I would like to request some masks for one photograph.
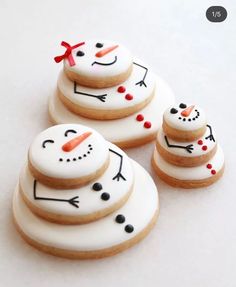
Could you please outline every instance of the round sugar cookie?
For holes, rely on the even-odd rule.
[[[95,129],[104,136],[105,139],[123,148],[138,146],[148,142],[156,138],[156,134],[162,123],[162,116],[167,107],[174,103],[174,96],[168,85],[161,78],[157,77],[155,94],[152,100],[148,105],[138,112],[134,114],[121,119],[101,121],[89,119],[75,114],[68,110],[59,99],[56,94],[52,95],[49,100],[49,111],[50,117],[53,123],[57,124],[74,122],[89,126]]]
[[[173,165],[164,160],[155,148],[152,160],[152,164],[155,171],[160,178],[167,183],[175,187],[180,187],[189,189],[194,188],[204,187],[212,184],[218,180],[222,176],[224,169],[224,155],[221,147],[218,144],[217,150],[215,154],[210,161],[206,163],[199,166],[193,167],[182,167]]]
[[[121,118],[128,116],[144,108],[152,99],[154,95],[156,80],[156,76],[141,62],[138,59],[134,64],[133,71],[128,79],[120,85],[118,85],[109,88],[97,89],[81,86],[67,78],[64,72],[60,72],[57,85],[58,90],[57,92],[60,99],[67,108],[74,113],[88,118],[102,120],[107,120]],[[145,81],[143,85],[138,84],[143,78]]]
[[[32,213],[23,200],[20,194],[17,185],[13,200],[13,211],[15,223],[20,233],[28,243],[40,250],[54,255],[76,259],[100,258],[113,255],[130,247],[145,237],[155,224],[159,209],[157,189],[150,175],[137,163],[133,161],[135,179],[134,190],[125,205],[115,212],[97,221],[81,225],[63,225],[49,222],[39,217]]]
[[[134,179],[133,167],[132,166],[131,161],[125,153],[116,146],[109,143],[110,158],[109,165],[102,176],[82,187],[73,189],[59,190],[42,184],[35,179],[30,172],[27,165],[25,165],[21,172],[19,183],[21,194],[27,205],[35,214],[53,222],[57,222],[61,224],[80,224],[93,221],[105,216],[121,207],[126,201],[132,192]]]
[[[133,65],[133,60],[130,51],[122,45],[115,42],[104,40],[87,40],[80,43],[79,47],[73,49],[64,60],[64,70],[67,76],[70,80],[75,81],[80,85],[95,88],[104,88],[117,85],[128,79],[132,71]]]
[[[44,184],[58,188],[70,188],[79,186],[97,178],[103,174],[109,163],[109,151],[108,144],[100,134],[94,130],[85,126],[76,124],[64,124],[62,125],[57,125],[49,128],[40,133],[34,140],[30,146],[29,150],[28,161],[30,170],[35,178]]]
[[[156,147],[161,156],[167,161],[172,164],[179,166],[183,166],[188,167],[201,165],[209,161],[215,153],[217,149],[217,144],[215,136],[215,132],[214,134],[212,128],[208,123],[205,134],[197,140],[190,142],[181,142],[170,139],[164,132],[161,128],[160,131],[159,129],[156,141]]]
[[[193,141],[203,136],[206,131],[206,117],[205,113],[201,108],[196,105],[190,105],[183,103],[178,104],[180,105],[175,105],[170,107],[164,112],[163,119],[163,128],[164,132],[168,135],[168,137],[173,139],[177,141]]]

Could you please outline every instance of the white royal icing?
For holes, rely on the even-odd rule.
[[[179,105],[175,105],[170,107],[164,112],[164,121],[171,127],[179,130],[188,131],[193,131],[201,128],[205,126],[206,124],[206,117],[205,113],[201,108],[196,105],[192,111],[189,116],[185,117],[181,115],[181,112],[185,109],[180,107]],[[170,112],[172,108],[176,109],[178,112],[174,114]],[[187,107],[192,106],[187,104],[186,104]]]
[[[72,50],[72,55],[75,62],[75,66],[71,66],[66,58],[64,61],[64,67],[69,70],[77,74],[89,77],[109,77],[118,75],[126,72],[129,68],[132,63],[132,56],[129,50],[126,49],[123,45],[110,41],[86,40],[84,45]],[[115,45],[119,45],[116,49],[101,57],[97,57],[95,53],[107,48]],[[81,51],[85,54],[82,56],[76,56],[77,51]],[[104,47],[100,48],[96,47],[96,43],[102,43]],[[104,63],[106,65],[100,65]]]
[[[156,90],[155,95],[150,103],[144,108],[140,111],[130,116],[121,119],[113,120],[108,120],[104,121],[88,119],[70,112],[62,103],[57,97],[56,93],[50,97],[49,104],[49,112],[51,117],[55,123],[69,123],[71,122],[83,124],[91,127],[95,129],[105,137],[109,141],[115,143],[137,139],[137,140],[150,135],[156,133],[159,128],[162,124],[162,116],[165,109],[169,106],[174,103],[174,97],[173,93],[165,81],[158,77],[156,77]],[[152,127],[148,129],[144,128],[143,125],[145,121],[151,121]],[[144,117],[144,121],[140,122],[136,121],[136,116],[141,113]]]
[[[131,191],[134,179],[133,169],[131,161],[125,153],[115,145],[109,143],[109,149],[110,149],[118,153],[122,156],[122,160],[121,173],[124,178],[125,179],[119,178],[119,182],[117,179],[113,179],[118,173],[120,168],[121,158],[116,154],[110,151],[110,159],[109,166],[101,177],[90,183],[79,188],[63,190],[60,190],[46,186],[37,181],[35,188],[35,195],[34,192],[34,183],[35,179],[30,172],[27,165],[25,165],[21,172],[20,179],[20,184],[22,191],[27,199],[35,206],[43,211],[44,211],[59,215],[79,216],[81,215],[86,216],[103,210],[112,206],[118,202]],[[78,201],[78,208],[67,201],[63,202],[64,201],[44,200],[47,199],[59,199],[68,200],[77,197],[75,200]],[[102,190],[98,191],[93,190],[93,183],[100,183],[102,186]],[[101,199],[101,194],[104,192],[109,193],[110,197],[109,200],[105,201]]]
[[[94,130],[85,126],[76,124],[65,124],[51,127],[43,131],[35,138],[30,147],[29,152],[29,158],[32,165],[43,174],[55,178],[72,179],[90,175],[103,166],[108,158],[109,154],[108,144],[101,135]],[[82,143],[69,152],[62,150],[62,146],[69,141],[86,132],[91,132],[91,135],[85,139]],[[46,143],[43,149],[43,142],[46,140],[51,140],[55,143]],[[70,132],[65,136],[66,130],[73,130],[77,133]]]
[[[207,128],[205,134],[197,140],[192,142],[179,142],[168,137],[164,132],[162,128],[158,131],[157,140],[162,147],[170,153],[174,155],[186,157],[196,157],[204,155],[208,153],[215,147],[217,143],[216,142],[215,134],[213,133],[214,140],[209,138],[210,132],[209,128]],[[172,147],[168,147],[167,143],[166,142],[165,137],[166,135],[169,145],[175,145],[185,147],[190,147],[191,154],[187,149],[182,148]],[[203,148],[205,145],[207,148],[205,151]],[[199,144],[200,142],[201,140],[201,144]]]
[[[128,80],[119,85],[109,88],[97,89],[81,86],[69,80],[63,71],[59,74],[58,83],[58,87],[61,92],[65,97],[76,105],[86,108],[101,110],[118,110],[126,108],[132,107],[145,101],[150,97],[154,90],[156,82],[156,76],[152,72],[148,70],[147,74],[144,81],[147,86],[136,84],[143,79],[145,73],[145,69],[134,64],[132,73]],[[122,93],[118,92],[118,88],[121,86],[125,87],[126,91]],[[133,98],[132,100],[128,100],[124,97],[128,94],[132,94]],[[135,61],[140,64],[144,67],[146,65],[137,60]],[[78,94],[78,92],[88,94],[86,95]],[[105,96],[102,98],[98,98],[98,96]],[[76,94],[74,89],[76,86]]]
[[[34,240],[46,246],[73,251],[94,251],[115,246],[133,238],[144,229],[152,219],[155,213],[158,209],[158,195],[156,187],[151,177],[140,165],[133,161],[135,180],[134,190],[126,204],[117,211],[97,221],[88,224],[76,225],[64,225],[52,223],[34,215],[26,205],[20,195],[17,188],[14,195],[13,202],[13,211],[16,222],[24,234]],[[114,220],[119,213],[125,216],[125,221],[123,224],[119,224]],[[127,224],[132,224],[135,230],[131,233],[124,232],[124,229]]]
[[[154,160],[156,165],[166,174],[174,178],[182,180],[203,180],[215,175],[212,175],[211,171],[215,169],[216,173],[220,171],[222,168],[224,164],[224,155],[221,147],[218,144],[217,148],[217,152],[216,153],[208,163],[195,167],[181,167],[173,165],[165,161],[155,149],[154,154]],[[207,168],[207,164],[211,164],[212,168],[211,169]]]

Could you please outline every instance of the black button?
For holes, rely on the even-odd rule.
[[[130,224],[129,224],[125,226],[125,231],[128,233],[132,233],[134,231],[134,227]]]
[[[117,215],[115,219],[117,223],[121,224],[125,222],[125,216],[121,214]]]
[[[101,199],[105,201],[109,200],[110,196],[110,194],[105,192],[103,194],[102,192]]]
[[[99,191],[103,189],[101,188],[103,188],[101,183],[96,182],[96,183],[93,184],[92,189],[96,191]]]

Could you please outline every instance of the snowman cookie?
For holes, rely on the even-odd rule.
[[[50,97],[49,104],[49,112],[50,118],[53,124],[77,123],[92,127],[103,135],[105,139],[123,148],[138,146],[147,143],[155,138],[158,129],[161,125],[162,121],[162,115],[165,109],[174,102],[174,96],[171,90],[163,80],[155,75],[147,65],[138,59],[133,59],[124,47],[121,45],[107,41],[100,41],[88,40],[72,47],[66,43],[67,48],[66,52],[61,56],[55,58],[56,62],[64,61],[64,70],[59,73],[56,93]],[[113,62],[113,56],[116,60],[113,64],[105,65],[101,60],[105,60]],[[87,82],[81,81],[81,75],[92,80]],[[120,73],[127,74],[121,81]],[[71,76],[72,72],[77,78]],[[118,81],[111,81],[112,78]],[[127,69],[131,72],[126,73]]]
[[[182,103],[178,105],[179,109],[184,110],[183,114],[180,111],[181,116],[175,117],[174,115],[178,113],[177,108],[170,107],[164,112],[163,129],[159,129],[156,141],[156,145],[152,161],[153,166],[158,176],[171,185],[186,188],[204,187],[211,184],[218,180],[223,173],[224,167],[224,157],[223,152],[216,140],[215,133],[211,125],[205,123],[204,130],[205,132],[200,136],[196,137],[206,120],[205,114],[199,107],[192,105],[187,105]],[[166,128],[166,121],[170,126],[179,128],[178,140],[176,140],[176,134],[173,138],[174,133],[172,128]],[[194,140],[185,140],[186,137],[190,138],[190,135],[194,137]],[[190,115],[194,109],[195,111],[195,115]],[[203,118],[199,118],[201,114]]]
[[[17,228],[26,241],[40,250],[59,256],[70,258],[98,258],[113,255],[132,246],[148,234],[156,221],[159,209],[157,191],[155,185],[150,176],[140,165],[128,158],[128,156],[116,146],[104,140],[96,134],[95,141],[88,141],[89,135],[84,141],[84,147],[79,139],[79,145],[73,146],[73,139],[85,133],[91,133],[95,135],[95,131],[82,125],[72,124],[65,124],[52,127],[39,134],[30,147],[34,164],[39,169],[49,172],[50,176],[56,175],[53,187],[45,184],[40,178],[36,178],[29,164],[25,164],[21,172],[13,201],[13,209],[14,219]],[[91,170],[95,170],[101,161],[95,158],[92,162],[88,156],[94,157],[99,144],[108,148],[109,159],[107,167],[100,176],[93,175],[90,181],[79,187],[73,184],[62,189],[61,184],[57,184],[56,180],[60,181],[64,169],[66,179],[73,182],[76,171],[81,175],[84,169],[91,175]],[[72,145],[64,142],[65,134],[69,136],[71,132]],[[73,147],[70,151],[60,148],[68,145],[68,150]],[[47,143],[51,147],[46,151],[45,147]],[[34,153],[36,148],[38,152],[38,158]],[[81,153],[86,155],[80,159]],[[84,151],[88,147],[87,155]],[[42,147],[37,148],[40,142]],[[72,177],[67,176],[71,173]],[[72,166],[68,167],[71,162]]]
[[[60,43],[67,49],[63,55],[55,57],[55,61],[59,62],[63,60],[64,64],[64,70],[68,78],[72,81],[74,81],[80,85],[95,88],[104,88],[117,85],[123,82],[128,78],[132,71],[133,65],[133,61],[131,53],[122,45],[109,41],[86,40],[85,42],[81,42],[73,46],[71,46],[65,42]]]
[[[193,141],[197,139],[202,136],[206,131],[206,117],[204,111],[200,107],[193,105],[189,105],[184,103],[180,103],[179,105],[171,107],[165,111],[163,119],[163,129],[166,134],[168,133],[169,137],[174,140],[181,141]]]

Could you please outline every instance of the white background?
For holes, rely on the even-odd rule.
[[[149,0],[139,1],[104,0],[70,1],[22,1],[0,0],[0,97],[1,101],[0,120],[1,128],[0,155],[0,286],[58,286],[121,286],[230,287],[236,286],[236,177],[236,134],[235,130],[236,114],[236,8],[235,1],[183,1]],[[11,211],[11,198],[22,164],[26,158],[28,146],[37,133],[49,126],[47,115],[47,99],[54,89],[61,64],[54,64],[53,57],[62,53],[60,45],[61,39],[73,44],[86,38],[112,39],[125,44],[137,56],[151,65],[156,73],[160,75],[169,83],[176,95],[178,101],[200,104],[206,110],[209,120],[215,128],[226,155],[226,169],[224,177],[217,184],[205,189],[187,191],[171,188],[158,180],[161,208],[159,220],[153,231],[142,243],[123,253],[114,257],[97,261],[70,261],[43,254],[28,246],[20,237],[13,226]],[[228,11],[228,19],[222,23],[212,23],[206,20],[205,11],[209,6],[222,4]],[[127,152],[151,172],[150,159],[154,144],[150,144],[144,147]]]

